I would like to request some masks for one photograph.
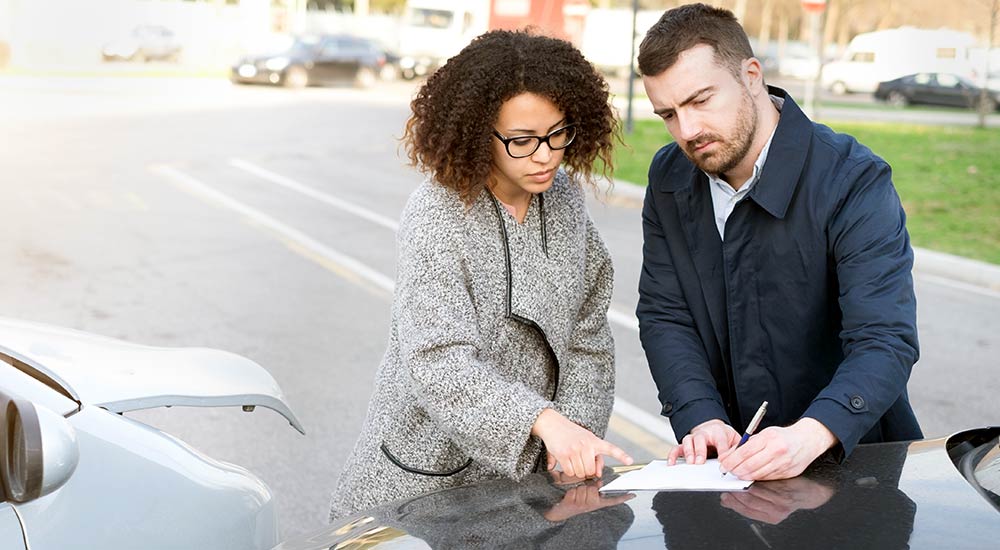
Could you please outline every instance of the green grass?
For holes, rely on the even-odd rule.
[[[859,123],[827,122],[835,130],[853,135],[887,161],[893,167],[893,179],[908,217],[907,225],[914,245],[1000,264],[1000,129],[984,129],[960,126],[933,126],[893,123]],[[661,122],[650,120],[636,121],[633,134],[625,137],[629,148],[619,147],[616,153],[616,178],[645,185],[649,160],[657,149],[672,140]]]

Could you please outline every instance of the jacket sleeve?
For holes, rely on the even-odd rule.
[[[642,216],[643,228],[643,261],[639,284],[639,300],[636,312],[639,322],[640,339],[645,352],[651,373],[657,386],[662,415],[669,418],[678,442],[698,424],[713,419],[720,419],[730,424],[712,375],[704,345],[696,330],[694,321],[683,293],[655,202],[657,194],[651,186],[647,187]]]
[[[460,224],[442,213],[443,207],[414,208],[410,204],[404,213],[399,232],[399,256],[394,307],[404,381],[410,393],[444,433],[471,458],[511,477],[528,470],[519,460],[529,460],[523,452],[530,438],[530,430],[538,414],[552,404],[523,384],[503,378],[491,364],[482,360],[479,351],[483,344],[461,252],[464,241]]]
[[[916,305],[911,274],[913,255],[905,225],[905,215],[892,183],[890,168],[883,160],[862,161],[846,173],[848,191],[831,218],[827,228],[832,256],[836,265],[842,321],[840,336],[844,357],[831,381],[810,404],[804,415],[820,421],[834,433],[848,456],[861,438],[869,431],[904,391],[913,365],[918,357],[916,321]]]
[[[585,267],[584,265],[585,294],[568,342],[567,359],[560,370],[560,379],[555,398],[556,410],[568,418],[603,438],[606,431],[614,399],[615,366],[614,361],[614,342],[607,315],[613,289],[613,268],[610,256],[593,223],[584,210],[587,217]]]

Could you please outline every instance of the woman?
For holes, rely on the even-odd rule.
[[[567,474],[578,477],[600,476],[605,455],[631,464],[626,453],[602,439],[612,407],[614,387],[613,341],[606,315],[613,287],[611,258],[587,214],[581,180],[593,185],[592,166],[599,157],[607,175],[618,125],[610,107],[606,83],[574,47],[564,41],[522,32],[492,31],[477,38],[430,77],[416,95],[403,139],[412,162],[430,176],[411,196],[403,212],[398,237],[398,266],[389,345],[377,375],[375,388],[361,436],[347,462],[332,501],[331,518],[344,516],[391,500],[493,478],[516,479],[558,465]]]

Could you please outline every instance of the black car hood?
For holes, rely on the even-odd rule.
[[[956,446],[954,438],[858,446],[846,462],[818,462],[796,479],[773,482],[758,482],[744,492],[638,492],[633,499],[623,495],[601,497],[607,506],[569,517],[564,512],[594,508],[597,482],[559,486],[549,474],[535,474],[520,482],[498,480],[428,494],[378,507],[308,536],[283,543],[276,550],[306,550],[334,548],[563,548],[577,550],[585,548],[753,549],[804,548],[944,548],[948,550],[996,548],[1000,539],[1000,512],[964,479],[949,457],[948,448]],[[964,432],[996,440],[1000,428]],[[616,475],[609,470],[606,479]]]

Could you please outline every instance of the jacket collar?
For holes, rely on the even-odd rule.
[[[760,175],[760,180],[748,196],[774,217],[783,218],[793,195],[806,160],[812,132],[812,124],[786,91],[776,87],[768,86],[769,94],[782,98],[784,102],[768,155]],[[662,192],[675,192],[688,189],[701,180],[707,181],[707,177],[682,154],[678,154],[676,162],[670,163],[667,173],[660,173],[652,183]]]

